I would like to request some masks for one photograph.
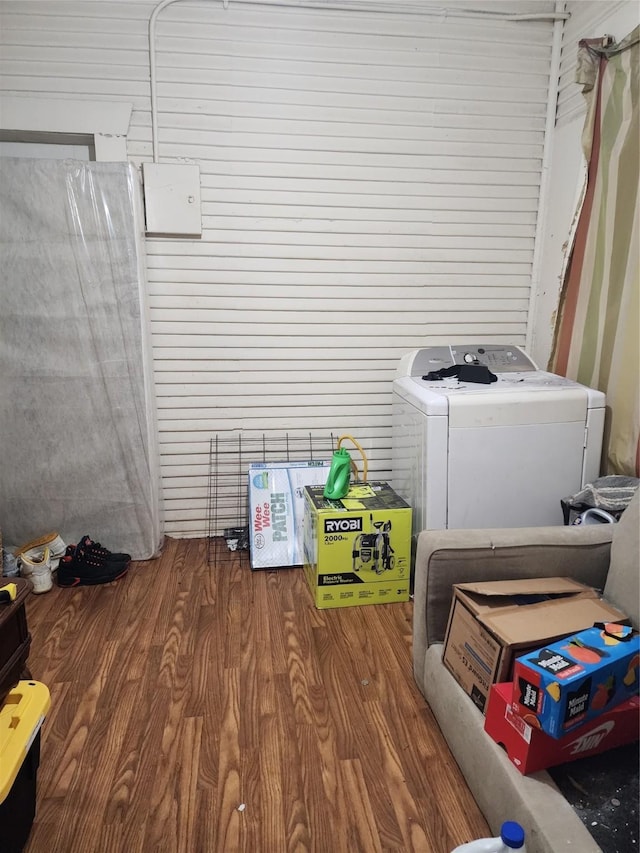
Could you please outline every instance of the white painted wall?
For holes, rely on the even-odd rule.
[[[228,10],[217,0],[188,0],[163,9],[157,27],[160,161],[199,163],[202,179],[203,238],[146,240],[151,323],[167,533],[195,536],[205,531],[209,438],[238,429],[254,435],[354,433],[368,452],[372,477],[387,478],[390,472],[391,381],[401,354],[422,345],[452,342],[525,342],[551,58],[552,22],[512,22],[490,15],[460,15],[461,9],[524,13],[554,10],[552,0],[451,0],[425,14],[286,8],[230,1]],[[0,92],[12,98],[95,104],[121,101],[133,107],[127,140],[128,158],[138,165],[152,157],[147,26],[155,3],[138,0],[1,0],[0,5]]]
[[[551,353],[556,313],[567,258],[568,240],[586,174],[586,165],[582,154],[581,137],[586,109],[581,87],[574,82],[578,42],[584,38],[597,38],[609,33],[619,42],[640,23],[640,5],[634,0],[623,0],[616,2],[597,0],[572,0],[565,5],[571,16],[564,26],[557,109],[557,120],[551,148],[550,186],[541,253],[540,287],[532,301],[532,322],[533,332],[531,354],[540,367],[546,367]]]

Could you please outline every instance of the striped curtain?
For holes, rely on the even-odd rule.
[[[580,42],[577,81],[583,83],[588,106],[583,137],[583,148],[588,166],[586,186],[561,295],[551,365],[553,371],[605,392],[607,399],[607,416],[602,473],[640,476],[640,224],[639,209],[640,179],[639,70],[640,32],[640,26],[619,44],[607,45],[603,39]]]

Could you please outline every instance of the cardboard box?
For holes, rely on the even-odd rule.
[[[385,481],[353,485],[343,500],[328,500],[323,497],[323,486],[305,487],[304,568],[316,607],[320,609],[402,601],[408,601],[411,557],[411,508]]]
[[[640,721],[640,697],[632,696],[619,705],[604,713],[600,717],[577,728],[560,739],[553,738],[539,729],[529,725],[512,709],[513,682],[493,684],[490,694],[484,728],[491,738],[504,747],[509,759],[523,775],[597,754],[638,740]]]
[[[554,738],[561,738],[568,732],[593,719],[638,693],[640,661],[640,636],[632,628],[608,623],[601,624],[573,634],[556,643],[551,643],[517,658],[515,662],[513,678],[513,708],[526,722],[539,727]]]
[[[513,661],[517,655],[536,648],[545,643],[592,625],[599,621],[624,621],[625,615],[598,597],[596,591],[569,578],[547,578],[456,584],[445,640],[443,661],[458,682],[484,714],[491,684],[511,680]]]
[[[249,468],[248,482],[250,526],[250,562],[252,570],[299,565],[303,564],[304,486],[314,484],[325,484],[331,464],[329,460],[273,463],[252,463]]]

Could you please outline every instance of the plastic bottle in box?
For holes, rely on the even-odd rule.
[[[452,853],[510,853],[514,850],[518,850],[521,853],[526,853],[525,842],[525,834],[523,829],[518,823],[511,821],[507,821],[502,824],[500,836],[492,838],[485,838],[472,841],[456,847]]]

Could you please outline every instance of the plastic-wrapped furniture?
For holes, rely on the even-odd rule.
[[[527,853],[597,853],[601,850],[545,770],[525,777],[512,766],[502,749],[483,732],[484,717],[442,664],[443,644],[454,583],[550,576],[568,576],[603,591],[604,597],[628,614],[636,628],[640,620],[640,496],[637,492],[617,524],[488,530],[452,530],[424,531],[419,535],[416,559],[413,634],[413,663],[416,682],[425,697],[476,800],[495,834],[506,818],[517,821],[527,830]]]

